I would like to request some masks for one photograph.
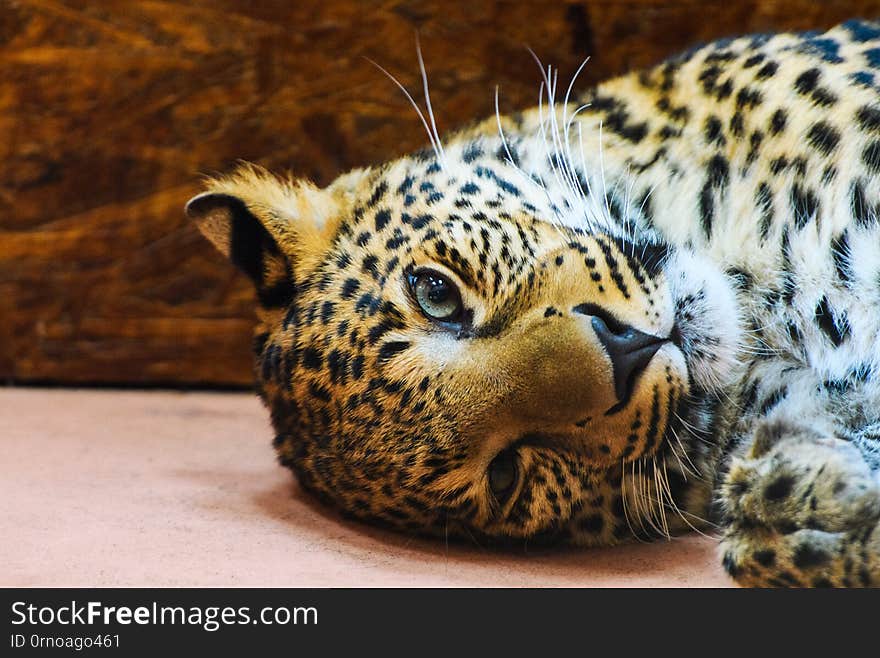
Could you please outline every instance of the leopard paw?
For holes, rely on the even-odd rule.
[[[880,482],[855,447],[848,442],[808,429],[777,421],[761,423],[755,430],[751,447],[746,455],[733,461],[721,491],[726,518],[722,542],[723,564],[731,575],[744,584],[781,586],[880,585]]]
[[[811,430],[776,421],[758,424],[751,449],[744,457],[733,461],[722,489],[722,496],[731,518],[750,524],[774,528],[783,533],[806,529],[834,532],[855,530],[873,525],[880,516],[880,481],[864,461],[859,450],[848,441],[822,436]]]

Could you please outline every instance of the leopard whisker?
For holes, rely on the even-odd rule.
[[[664,502],[664,497],[668,482],[666,482],[664,472],[658,467],[656,455],[653,460],[653,464],[655,475],[655,487],[657,491],[658,499],[658,506],[664,523],[665,535],[667,540],[671,539],[672,535],[669,519],[667,513],[667,507]]]
[[[669,427],[670,430],[678,445],[682,452],[682,455],[690,466],[692,468],[687,469],[695,478],[702,479],[699,469],[693,462],[688,454],[680,437],[673,427]],[[673,412],[678,420],[683,423],[685,422],[680,418],[676,412]]]
[[[640,458],[633,464],[638,463],[638,473],[640,505],[640,524],[643,530],[650,536],[651,534],[645,526],[645,522],[650,529],[656,533],[659,531],[652,514],[652,510],[647,479],[644,475],[643,469],[644,463],[644,458]]]
[[[644,468],[643,481],[645,502],[647,510],[647,516],[650,526],[656,534],[662,536],[664,535],[663,520],[659,511],[658,501],[656,496],[652,495],[652,484],[657,486],[650,474],[649,470],[648,457],[643,457],[640,461],[640,468]]]
[[[416,37],[416,50],[422,81],[427,110],[437,147],[441,160],[440,165],[445,171],[446,165],[445,152],[437,128],[434,114],[430,97],[428,79],[420,45],[420,41],[417,32]]]
[[[546,130],[546,123],[544,119],[543,100],[544,94],[545,82],[542,81],[539,90],[539,102],[538,106],[539,116],[539,123],[541,138],[546,156],[551,163],[551,170],[560,188],[562,185],[558,170],[552,163],[553,159],[551,156],[550,147],[547,139]],[[550,205],[554,212],[554,220],[552,224],[560,235],[563,235],[561,218],[559,217],[557,204],[550,199]]]
[[[682,521],[692,530],[702,536],[709,538],[709,536],[689,521],[685,515],[685,512],[679,508],[673,497],[669,483],[666,459],[662,459],[662,465],[665,481],[665,490],[669,506]],[[688,512],[687,514],[693,517],[700,523],[710,526],[715,526],[711,522],[696,515]]]
[[[517,165],[509,146],[509,143],[503,129],[499,105],[499,86],[496,85],[494,102],[495,108],[496,121],[500,138],[507,157],[507,162],[511,165],[515,172],[521,176],[527,183],[536,187],[543,192],[552,206],[552,199],[549,192],[543,182],[533,176],[528,175],[521,167]]]
[[[442,168],[444,160],[441,154],[441,150],[421,109],[405,86],[394,76],[386,69],[371,58],[365,56],[364,58],[386,75],[402,92],[408,100],[416,112],[423,125],[428,136],[438,162]]]
[[[545,152],[558,185],[563,194],[564,199],[567,195],[566,190],[572,192],[571,183],[561,165],[564,164],[560,154],[558,139],[558,127],[556,123],[555,88],[555,78],[551,83],[552,67],[548,66],[546,71],[537,55],[529,48],[529,52],[538,66],[543,79],[540,87],[539,102],[539,122],[542,140],[545,148]],[[543,98],[546,89],[548,104],[548,116],[545,122],[543,110]],[[552,153],[547,136],[547,126],[549,122],[553,146]],[[554,208],[558,205],[553,203]]]
[[[577,204],[578,188],[576,178],[571,170],[569,162],[562,147],[557,116],[556,90],[558,81],[558,69],[554,70],[548,66],[547,72],[549,77],[552,73],[552,85],[548,84],[548,101],[550,108],[550,124],[554,147],[554,152],[556,163],[556,167],[560,170],[564,184],[563,193],[567,205],[571,206]],[[565,118],[565,106],[563,106],[563,123]]]
[[[667,539],[671,538],[668,521],[666,514],[666,509],[663,503],[662,497],[663,495],[663,490],[661,487],[662,481],[661,473],[658,468],[656,456],[652,456],[652,460],[654,475],[654,479],[655,489],[657,493],[658,511],[660,515],[665,535]],[[668,487],[668,482],[665,482],[666,486]]]
[[[626,484],[626,463],[622,461],[621,468],[621,498],[624,515],[628,528],[637,541],[641,543],[647,543],[636,530],[633,524],[632,518],[630,514]],[[632,502],[637,504],[634,482],[631,490],[633,498]],[[636,505],[635,513],[637,519],[639,516],[638,509]],[[633,469],[633,474],[631,480],[634,480],[634,461],[631,465]]]
[[[578,134],[579,148],[581,159],[581,167],[583,174],[589,197],[586,205],[584,209],[586,219],[588,223],[588,228],[592,229],[602,223],[599,218],[601,217],[600,210],[597,205],[590,180],[586,173],[587,169],[584,149],[582,129],[583,125],[580,121],[578,124]]]
[[[563,136],[565,144],[566,158],[571,174],[576,186],[579,197],[578,201],[582,203],[585,199],[585,193],[581,184],[580,178],[575,175],[571,150],[571,143],[570,134],[571,124],[576,114],[583,106],[576,109],[572,117],[568,117],[569,100],[573,89],[578,77],[590,59],[588,55],[582,62],[571,78],[563,100]]]
[[[687,475],[689,474],[693,475],[692,471],[684,465],[679,454],[674,445],[670,440],[667,444],[669,450],[678,463],[680,471],[686,482],[687,480]]]

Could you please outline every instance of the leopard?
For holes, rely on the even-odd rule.
[[[277,457],[308,493],[352,518],[407,533],[497,546],[550,545],[601,546],[701,532],[717,540],[720,566],[740,585],[768,587],[878,586],[880,578],[880,22],[853,19],[824,31],[750,34],[697,45],[650,68],[626,73],[579,92],[558,83],[558,71],[542,65],[539,106],[501,114],[478,120],[441,138],[431,108],[421,114],[431,145],[393,160],[348,171],[325,186],[242,162],[228,173],[210,176],[184,211],[211,243],[249,278],[255,290],[254,381],[271,419]]]

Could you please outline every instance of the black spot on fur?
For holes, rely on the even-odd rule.
[[[705,94],[712,94],[716,88],[718,78],[721,73],[721,68],[716,64],[703,67],[698,79],[702,83],[702,88]]]
[[[641,142],[648,133],[648,123],[642,122],[633,124],[629,122],[629,116],[627,112],[623,110],[616,110],[606,116],[604,125],[608,129],[618,134],[625,139],[635,144]]]
[[[812,126],[807,134],[807,140],[812,146],[824,155],[828,155],[836,148],[840,138],[840,133],[828,123],[823,121],[819,121]]]
[[[773,218],[773,200],[771,188],[766,182],[761,182],[756,193],[756,205],[760,215],[760,219],[759,228],[762,241],[768,237]]]
[[[765,416],[783,400],[787,394],[787,387],[784,386],[772,392],[762,403],[757,412],[759,416]]]
[[[359,288],[360,285],[357,279],[352,278],[348,278],[343,284],[341,291],[341,297],[344,299],[348,299],[352,298]]]
[[[770,165],[770,169],[772,174],[777,175],[786,169],[789,165],[788,159],[784,156],[779,156],[771,161]]]
[[[813,191],[807,188],[803,188],[800,184],[796,182],[792,186],[790,197],[791,206],[796,226],[801,230],[809,220],[817,217],[819,209],[819,202]]]
[[[817,68],[812,68],[799,75],[795,82],[794,87],[797,92],[802,95],[810,95],[814,103],[823,106],[830,106],[837,102],[837,97],[831,92],[818,84],[822,72]]]
[[[390,341],[383,344],[379,351],[379,360],[382,364],[393,358],[400,353],[409,349],[411,345],[411,343],[407,341]]]
[[[769,501],[778,501],[783,499],[790,495],[792,489],[794,484],[794,479],[790,476],[783,475],[778,477],[764,489],[764,498]]]
[[[707,240],[711,238],[715,209],[714,191],[723,193],[728,183],[729,177],[729,162],[720,154],[716,154],[709,162],[706,167],[707,177],[700,194],[699,208],[702,227]]]
[[[756,79],[761,80],[766,79],[772,77],[776,73],[778,69],[778,63],[771,61],[765,64],[759,69],[755,75]]]
[[[323,402],[329,402],[331,398],[330,392],[322,385],[316,382],[311,382],[308,389],[311,396]]]
[[[880,68],[880,48],[871,48],[866,50],[862,53],[866,60],[869,66],[873,68]]]
[[[830,557],[827,553],[806,543],[802,543],[795,551],[793,558],[793,563],[797,568],[802,569],[819,566],[828,562]]]
[[[739,138],[743,136],[745,131],[744,118],[742,112],[736,111],[732,116],[729,123],[730,130],[733,135]]]
[[[414,230],[420,230],[426,227],[434,218],[430,215],[421,215],[411,219],[410,224]]]
[[[744,395],[743,394],[742,410],[744,413],[750,411],[754,406],[757,400],[758,380],[751,382]]]
[[[751,164],[757,159],[764,136],[763,132],[759,130],[756,130],[751,134],[749,142],[750,146],[746,159],[747,164]]]
[[[736,105],[738,109],[752,109],[761,104],[763,97],[759,90],[749,87],[744,87],[739,90],[736,99]]]
[[[861,181],[857,180],[853,182],[851,189],[850,202],[851,212],[857,224],[861,227],[866,227],[876,219],[870,211],[869,207],[866,200],[863,186]]]
[[[880,108],[872,106],[863,106],[857,111],[856,116],[857,124],[863,131],[870,132],[880,132]]]
[[[845,317],[836,319],[829,305],[827,297],[823,297],[819,304],[817,305],[814,316],[816,323],[834,345],[836,347],[840,346],[847,337],[849,333],[849,324]]]
[[[652,277],[656,277],[659,273],[669,254],[669,246],[664,243],[650,243],[640,242],[634,245],[633,250],[642,266],[648,273]]]
[[[849,235],[848,231],[844,231],[841,235],[834,239],[831,245],[831,252],[833,261],[839,278],[845,283],[850,283],[852,279],[853,275],[849,258]]]
[[[359,380],[363,376],[364,358],[362,355],[358,355],[352,360],[351,365],[351,370],[352,376],[355,380]]]
[[[410,241],[410,237],[396,229],[394,235],[386,241],[385,245],[386,249],[392,251],[397,249]]]
[[[347,357],[339,350],[333,349],[327,356],[327,363],[330,374],[331,381],[335,383],[339,382],[344,373],[344,370],[347,364]]]
[[[838,97],[828,90],[822,87],[818,87],[812,94],[812,98],[815,104],[827,107],[831,106],[837,103]]]
[[[327,299],[322,305],[320,315],[321,320],[322,324],[327,324],[333,316],[335,308],[335,303]]]
[[[382,230],[389,222],[391,217],[389,210],[384,209],[377,212],[375,218],[375,230],[378,232]]]
[[[753,555],[754,560],[763,567],[771,567],[775,563],[776,557],[775,551],[771,549],[767,549],[765,550],[759,550],[754,552]]]
[[[743,63],[743,69],[748,69],[753,67],[762,62],[767,56],[763,53],[758,53],[751,56]]]
[[[816,68],[812,68],[801,73],[795,81],[794,87],[797,92],[801,94],[807,94],[813,91],[816,87],[821,74],[820,70]]]
[[[857,19],[850,19],[841,25],[849,31],[854,42],[864,43],[879,38],[880,38],[880,29],[874,23]]]
[[[361,268],[364,273],[368,273],[375,279],[379,279],[378,264],[378,258],[374,255],[368,255],[363,259]]]
[[[783,132],[787,124],[787,115],[786,111],[780,108],[775,111],[772,116],[770,122],[770,132],[773,136]]]
[[[313,370],[318,370],[322,367],[323,359],[321,353],[316,349],[312,347],[306,347],[302,353],[302,363],[304,367]]]
[[[798,49],[799,52],[814,55],[820,57],[823,61],[834,64],[843,62],[844,60],[839,53],[840,44],[834,39],[827,37],[810,37],[803,42]]]
[[[462,159],[465,163],[470,164],[483,155],[483,151],[478,142],[472,142],[467,146],[462,155]]]
[[[875,140],[869,143],[864,149],[862,153],[862,160],[872,173],[876,173],[880,172],[880,141]]]
[[[368,198],[367,206],[372,208],[382,199],[387,191],[387,182],[383,179],[374,189],[369,199]]]
[[[749,289],[754,283],[754,278],[752,274],[742,268],[732,267],[726,270],[726,274],[733,280],[736,287],[742,290],[745,289]]]
[[[723,127],[719,118],[714,115],[710,115],[707,119],[705,124],[704,131],[705,138],[708,144],[720,146],[724,146],[726,143],[726,139],[723,134]]]

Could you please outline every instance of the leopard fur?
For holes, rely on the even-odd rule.
[[[257,389],[270,410],[278,456],[306,489],[357,518],[419,533],[509,542],[540,541],[601,545],[695,529],[719,535],[723,567],[741,584],[819,586],[880,585],[880,122],[880,24],[853,20],[822,33],[754,35],[699,46],[653,68],[609,80],[570,102],[553,98],[535,109],[483,121],[444,139],[436,148],[343,175],[325,189],[248,166],[208,181],[206,192],[190,201],[186,210],[209,239],[254,281],[260,315],[254,343]],[[608,343],[624,336],[655,337],[650,358],[627,381]],[[424,306],[457,293],[457,321],[437,321]]]

